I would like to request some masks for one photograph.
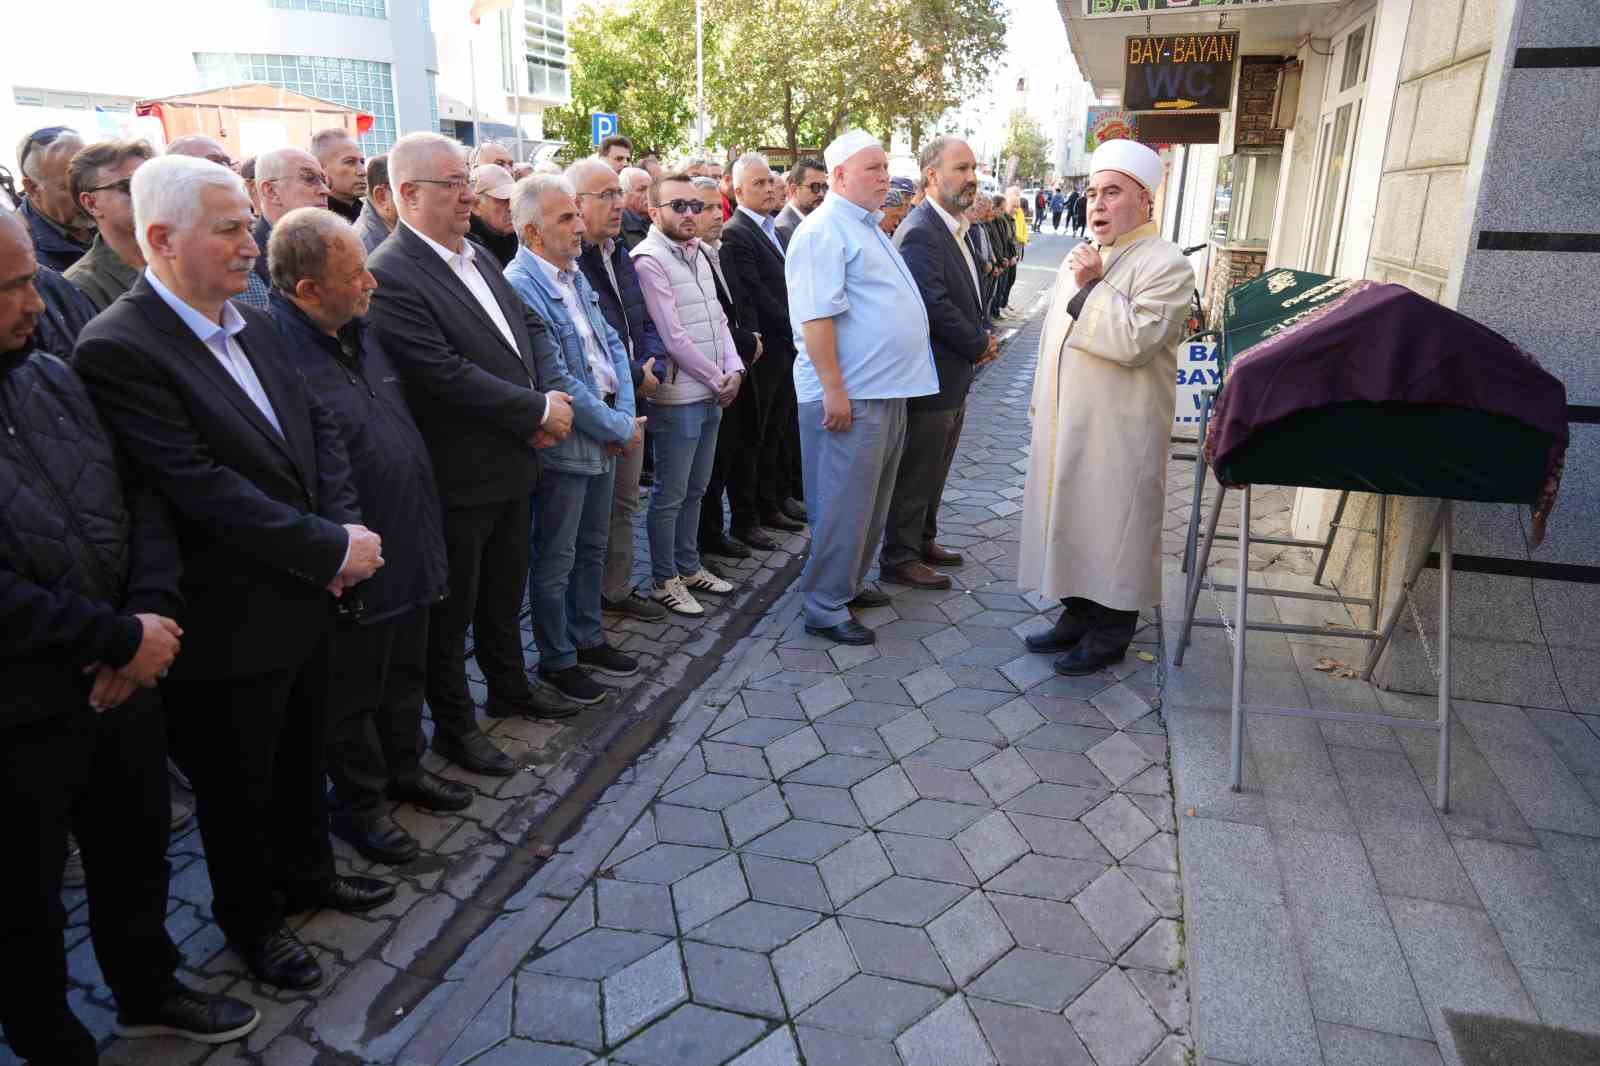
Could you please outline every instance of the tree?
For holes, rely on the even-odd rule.
[[[880,53],[885,61],[871,90],[870,108],[889,132],[902,123],[907,127],[913,152],[918,151],[927,130],[987,79],[1005,47],[1005,11],[997,0],[880,0],[879,21],[884,30]]]
[[[1014,180],[1031,184],[1041,183],[1053,168],[1049,157],[1051,142],[1035,119],[1021,108],[1012,111],[1008,121],[1006,142],[1002,151],[1004,158],[1014,163]]]
[[[681,6],[661,0],[639,0],[632,7],[612,9],[583,7],[568,25],[571,58],[571,104],[544,112],[545,136],[568,142],[561,155],[569,160],[587,153],[590,145],[590,114],[597,111],[618,114],[621,131],[632,140],[636,157],[653,152],[663,156],[686,146],[694,111],[694,34],[683,34]]]

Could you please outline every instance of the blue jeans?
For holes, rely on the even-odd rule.
[[[723,411],[714,399],[681,405],[652,404],[650,422],[655,461],[654,482],[647,515],[647,530],[651,553],[652,578],[657,586],[676,576],[689,576],[702,569],[697,542],[701,503],[712,472],[718,428]]]
[[[608,542],[615,466],[601,475],[578,474],[545,468],[533,497],[532,558],[528,583],[534,636],[538,647],[540,672],[549,673],[576,665],[578,652],[604,644],[601,609],[601,589]]]

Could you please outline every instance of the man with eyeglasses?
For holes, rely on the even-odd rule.
[[[282,147],[257,156],[255,173],[261,213],[252,230],[252,235],[263,252],[255,262],[255,274],[267,288],[260,294],[261,303],[255,304],[252,293],[247,292],[242,299],[264,309],[270,292],[270,277],[264,252],[268,246],[272,225],[293,209],[310,206],[327,209],[329,199],[329,185],[321,164],[307,151],[292,147]]]
[[[88,297],[98,313],[133,286],[146,264],[136,238],[130,189],[132,175],[142,163],[154,157],[153,149],[145,141],[112,141],[92,145],[78,152],[68,165],[68,182],[75,199],[97,225],[97,234],[88,252],[63,275]]]
[[[786,176],[787,203],[777,217],[775,224],[780,240],[786,247],[802,219],[819,205],[828,192],[827,170],[823,163],[812,156],[800,159]]]
[[[18,144],[16,156],[22,176],[22,202],[17,210],[29,228],[37,258],[41,265],[63,273],[88,251],[94,234],[94,223],[82,212],[69,187],[67,173],[70,160],[85,145],[80,136],[69,127],[57,126],[33,131]]]
[[[699,254],[698,217],[707,206],[687,173],[665,175],[652,184],[650,196],[653,225],[647,238],[631,252],[649,311],[662,335],[670,364],[650,405],[655,459],[654,481],[647,520],[653,583],[652,598],[674,613],[697,617],[705,612],[693,592],[727,594],[734,586],[703,567],[697,546],[701,503],[711,476],[722,410],[737,398],[744,372],[717,290],[710,259]]]
[[[570,397],[545,385],[559,378],[556,350],[543,322],[523,303],[490,256],[467,237],[474,198],[468,165],[460,144],[439,134],[419,132],[400,137],[387,156],[400,222],[367,262],[378,283],[368,317],[405,383],[409,406],[429,449],[442,501],[450,595],[432,610],[428,637],[426,694],[435,725],[432,745],[439,754],[470,772],[502,777],[514,775],[519,765],[490,741],[479,727],[466,673],[466,632],[473,627],[477,662],[486,682],[489,717],[540,717],[556,709],[547,693],[536,698],[525,669],[519,614],[530,566],[531,500],[541,469],[536,451],[564,440],[573,427]]]

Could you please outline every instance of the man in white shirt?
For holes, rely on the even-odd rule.
[[[474,195],[461,146],[435,133],[403,136],[389,153],[390,180],[401,221],[367,263],[379,282],[368,317],[405,382],[409,405],[430,452],[445,513],[445,532],[451,595],[433,610],[429,635],[427,697],[435,721],[434,748],[469,771],[507,777],[517,766],[488,740],[478,726],[465,672],[466,629],[473,627],[477,661],[489,688],[485,711],[492,717],[571,713],[571,704],[537,699],[525,672],[518,616],[529,569],[530,497],[540,475],[536,450],[563,440],[573,424],[569,396],[547,386],[556,376],[554,348],[543,324],[512,291],[495,263],[486,261],[467,238]]]

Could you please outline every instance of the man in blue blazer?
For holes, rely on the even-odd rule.
[[[576,263],[582,248],[583,222],[574,188],[564,176],[534,175],[518,183],[512,197],[512,217],[521,245],[505,273],[506,281],[548,328],[557,348],[553,379],[539,384],[572,396],[573,433],[543,454],[544,471],[533,496],[533,562],[528,582],[541,679],[579,705],[600,703],[608,692],[587,671],[622,678],[637,673],[638,661],[607,644],[603,631],[601,593],[607,551],[616,456],[642,448],[643,417],[637,419],[628,350],[600,312],[599,299]]]
[[[943,589],[951,587],[951,578],[930,567],[963,565],[962,556],[937,544],[937,513],[964,422],[966,397],[976,368],[993,359],[998,351],[983,311],[980,271],[965,237],[969,224],[965,216],[978,191],[976,158],[968,145],[957,137],[939,137],[924,147],[920,159],[928,191],[923,203],[908,215],[895,234],[895,242],[916,281],[926,307],[932,348],[940,383],[938,394],[912,399],[908,406],[907,440],[892,498],[880,562],[884,578],[918,588]]]

